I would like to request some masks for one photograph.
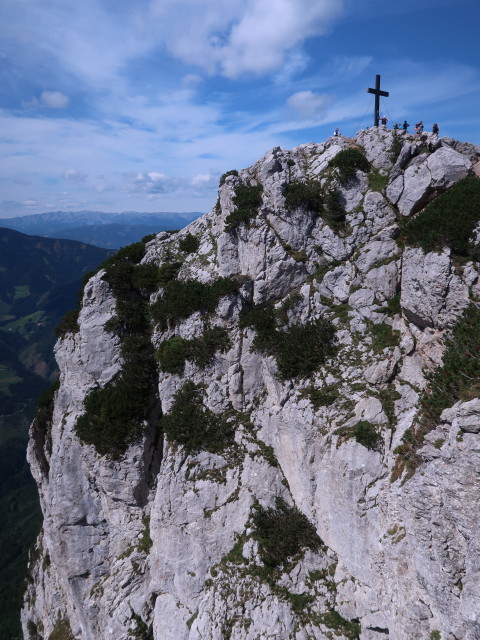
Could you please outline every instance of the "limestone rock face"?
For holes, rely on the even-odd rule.
[[[102,455],[78,438],[75,427],[91,391],[110,385],[126,367],[121,332],[114,330],[119,305],[101,270],[85,287],[78,332],[61,338],[55,350],[61,373],[50,426],[32,425],[28,456],[39,490],[45,521],[32,558],[22,617],[26,639],[46,640],[68,624],[77,640],[201,640],[316,639],[405,640],[440,637],[449,640],[480,639],[480,537],[478,523],[480,448],[480,398],[454,399],[411,453],[412,467],[399,465],[399,450],[416,432],[421,398],[430,372],[441,364],[449,331],[480,293],[477,262],[457,265],[448,248],[431,253],[399,243],[399,217],[415,215],[427,202],[473,171],[480,157],[477,146],[427,135],[420,139],[399,133],[403,146],[398,158],[392,158],[393,132],[381,127],[361,132],[353,140],[341,137],[288,150],[275,148],[249,168],[224,177],[215,209],[177,234],[161,233],[147,244],[142,264],[176,264],[178,282],[195,280],[208,286],[221,277],[234,279],[235,290],[218,298],[215,313],[201,308],[163,324],[152,321],[150,339],[158,355],[171,337],[199,341],[213,326],[227,331],[229,343],[203,362],[190,355],[174,373],[161,360],[157,363],[155,403],[139,437],[119,456]],[[259,348],[255,326],[242,321],[252,305],[271,305],[279,336],[319,319],[328,320],[336,333],[331,353],[315,368],[281,376],[276,349]],[[186,381],[192,381],[206,415],[225,420],[234,430],[234,439],[190,450],[161,431]],[[375,170],[389,177],[385,191],[370,190],[368,175],[360,170],[346,184],[328,162],[342,150],[361,146]],[[261,202],[248,221],[230,226],[238,186],[261,186]],[[288,183],[320,184],[325,198],[324,208],[285,204]],[[276,552],[290,536],[299,543],[286,557],[270,562],[263,546],[270,535]],[[344,221],[328,208],[326,192],[334,188],[344,209]],[[259,533],[259,512],[278,519],[270,533]],[[189,233],[198,239],[198,249],[190,254],[178,245]],[[146,304],[161,304],[168,286],[163,283]],[[310,348],[299,338],[291,350],[303,355]]]

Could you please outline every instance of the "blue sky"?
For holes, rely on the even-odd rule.
[[[155,211],[209,211],[215,201],[219,176],[227,170],[249,166],[273,146],[292,147],[312,140],[323,141],[337,125],[345,136],[372,124],[373,97],[364,91],[374,83],[375,74],[382,74],[382,88],[391,92],[380,108],[392,122],[423,120],[428,130],[436,120],[442,134],[480,144],[480,78],[478,44],[480,5],[474,0],[261,0],[2,0],[0,11],[0,218],[54,210]]]

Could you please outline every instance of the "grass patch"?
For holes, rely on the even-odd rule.
[[[440,416],[444,409],[450,407],[460,400],[467,401],[480,396],[480,311],[474,304],[466,309],[453,328],[449,337],[446,341],[443,362],[428,377],[428,385],[420,400],[420,413],[416,424],[405,432],[401,443],[395,450],[397,458],[392,475],[392,481],[396,480],[406,469],[407,477],[411,476],[422,461],[417,452],[424,444],[424,436],[435,428],[440,422]]]
[[[315,552],[322,546],[322,542],[313,525],[301,511],[294,507],[290,507],[282,498],[277,497],[275,507],[265,508],[258,506],[252,517],[255,533],[254,535],[258,542],[260,556],[264,564],[268,567],[274,568],[283,565],[291,557],[299,553],[301,549],[308,548]]]
[[[158,353],[158,359],[162,370],[171,373],[179,375],[183,374],[186,360],[191,360],[199,367],[204,368],[211,362],[214,356],[217,351],[225,352],[231,345],[227,330],[217,327],[210,329],[207,329],[200,337],[189,340],[176,336],[162,343]]]
[[[160,299],[151,306],[151,313],[153,318],[159,325],[162,330],[174,325],[180,320],[187,318],[194,312],[199,311],[206,313],[213,313],[221,297],[238,292],[238,283],[230,278],[220,278],[210,284],[204,284],[194,280],[177,281],[173,279],[167,283]]]
[[[385,303],[384,306],[378,308],[378,312],[386,313],[391,316],[401,313],[401,309],[400,298],[401,295],[399,291],[396,295]]]
[[[263,188],[261,184],[253,185],[238,184],[234,190],[234,194],[233,201],[235,208],[227,217],[225,221],[226,225],[225,230],[231,232],[242,224],[249,225],[251,219],[256,216],[262,203],[262,196]]]
[[[322,624],[338,633],[337,635],[341,634],[346,638],[350,640],[355,640],[359,638],[361,631],[361,627],[359,623],[354,621],[350,621],[344,618],[335,610],[330,611],[321,615],[320,618]]]
[[[362,151],[357,148],[349,148],[341,151],[333,158],[329,161],[329,167],[336,168],[338,171],[340,180],[342,184],[346,184],[356,176],[356,171],[360,170],[367,173],[370,169],[370,163]]]
[[[371,324],[370,328],[372,339],[372,348],[378,353],[382,352],[386,348],[397,346],[399,344],[400,334],[399,330],[393,330],[389,324],[385,323],[379,323],[377,324]]]
[[[370,190],[379,192],[383,192],[387,185],[389,179],[389,175],[384,175],[380,174],[379,170],[373,167],[372,167],[368,175],[368,186]]]
[[[404,239],[407,244],[421,247],[425,252],[440,250],[446,246],[450,247],[453,253],[460,256],[470,256],[478,260],[479,254],[478,248],[472,245],[471,239],[474,229],[480,220],[480,179],[476,177],[467,177],[455,184],[446,192],[441,194],[405,225],[404,232]]]
[[[203,400],[204,391],[188,380],[175,394],[173,404],[169,413],[162,418],[162,426],[168,439],[183,446],[187,453],[195,453],[203,450],[217,453],[234,443],[234,426],[232,422],[228,422],[225,416],[215,414],[204,405]]]

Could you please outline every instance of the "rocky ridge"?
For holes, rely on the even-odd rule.
[[[200,338],[213,327],[228,331],[228,342],[201,366],[192,355],[172,374],[160,359],[156,400],[144,423],[144,437],[130,444],[122,456],[101,455],[78,438],[75,428],[89,394],[108,385],[125,364],[119,334],[110,328],[119,308],[103,270],[86,285],[77,328],[57,343],[56,354],[61,372],[51,423],[44,432],[33,423],[28,456],[39,491],[45,522],[32,559],[22,618],[26,638],[217,640],[360,638],[366,640],[426,638],[456,640],[480,639],[480,539],[478,528],[480,441],[480,398],[461,399],[445,409],[418,449],[416,469],[399,464],[398,450],[417,420],[429,373],[441,364],[449,331],[480,294],[479,265],[474,259],[458,262],[449,247],[430,252],[401,242],[404,222],[464,178],[478,174],[480,147],[445,138],[402,136],[381,127],[360,132],[355,139],[338,137],[288,150],[275,148],[250,168],[223,177],[215,209],[177,234],[161,233],[146,243],[142,264],[177,264],[176,281],[209,284],[221,278],[232,278],[236,288],[218,299],[214,314],[201,309],[167,322],[153,321],[151,341],[158,355],[175,336],[179,345]],[[335,329],[335,348],[306,373],[280,376],[276,353],[258,347],[259,326],[242,321],[250,309],[268,308],[277,316],[277,334],[327,319]],[[234,428],[234,438],[223,446],[192,448],[158,432],[159,416],[172,414],[186,381],[194,382],[206,414],[222,417]],[[332,192],[346,217],[340,224],[306,206],[286,206],[286,184],[321,185],[325,199]],[[265,554],[260,518],[274,518],[286,538],[294,521],[297,549],[270,563]],[[362,149],[372,168],[344,179],[329,163],[346,149]],[[231,223],[239,208],[238,185],[261,186],[259,206],[247,221]],[[165,284],[148,297],[152,308],[165,299]],[[181,243],[194,236],[194,251],[181,251]]]

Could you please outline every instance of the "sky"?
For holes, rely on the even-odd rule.
[[[382,100],[381,111],[392,123],[423,121],[429,131],[434,121],[440,125],[440,134],[480,144],[480,76],[478,48],[480,4],[475,0],[161,0],[1,0],[0,13],[0,218],[52,211],[95,210],[113,212],[209,211],[216,200],[219,176],[226,171],[248,167],[274,146],[289,148],[308,142],[326,140],[337,126],[346,137],[373,124],[373,97],[365,89],[374,86],[376,73],[382,75],[382,88],[391,94]]]

